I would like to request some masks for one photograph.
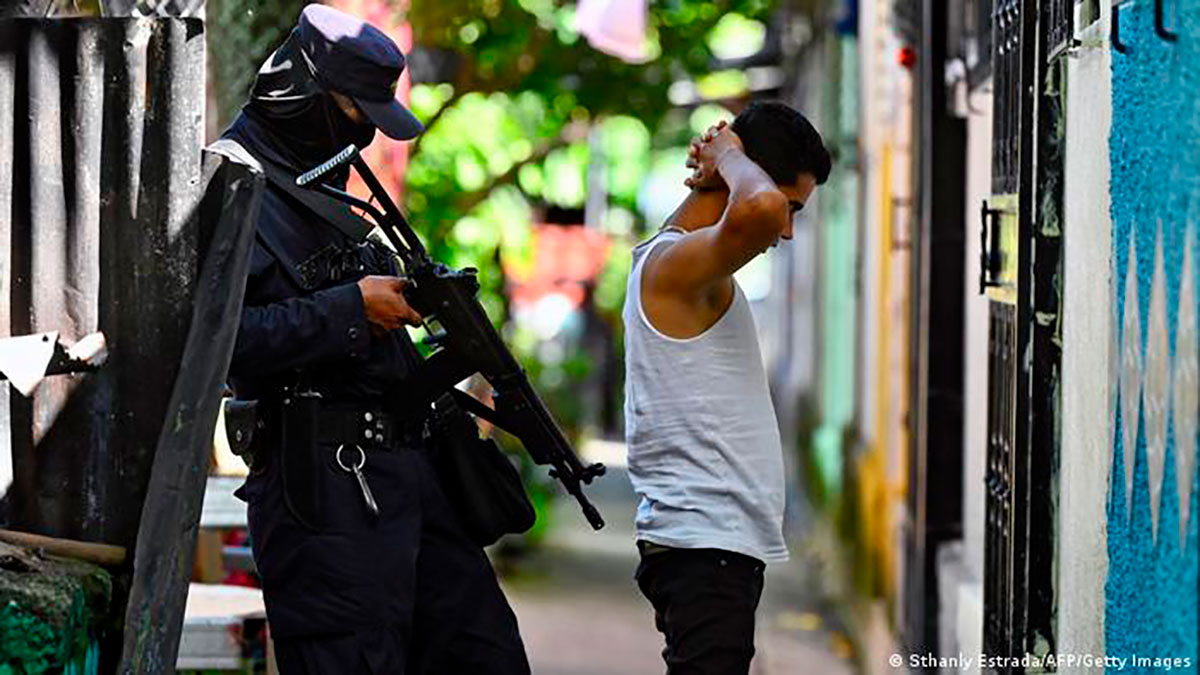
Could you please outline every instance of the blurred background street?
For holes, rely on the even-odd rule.
[[[688,142],[758,100],[784,101],[813,121],[833,156],[832,174],[794,218],[795,238],[755,258],[735,275],[753,310],[784,454],[790,563],[770,567],[758,617],[756,675],[917,672],[1098,672],[1094,657],[1144,658],[1131,672],[1200,671],[1200,83],[1200,0],[326,0],[384,30],[409,57],[395,92],[427,127],[412,143],[377,137],[363,154],[437,261],[478,270],[479,302],[569,440],[587,460],[606,462],[611,473],[588,489],[609,524],[597,534],[516,439],[496,432],[539,514],[534,528],[489,550],[515,607],[537,675],[647,675],[664,671],[650,607],[634,586],[633,497],[624,467],[624,328],[621,316],[633,247],[654,234],[686,195]],[[270,640],[238,487],[248,471],[215,407],[223,389],[242,293],[216,225],[247,217],[254,177],[217,175],[205,150],[239,114],[258,69],[294,26],[306,0],[16,0],[0,3],[0,374],[0,673],[115,673],[122,658],[147,660],[127,672],[167,672],[173,663],[182,673],[266,672]],[[100,366],[66,351],[99,339]],[[486,401],[492,387],[477,376],[459,385]],[[428,353],[424,328],[410,335]]]

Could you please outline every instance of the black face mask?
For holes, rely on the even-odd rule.
[[[258,149],[299,172],[308,170],[327,160],[351,143],[363,149],[374,139],[375,127],[371,123],[358,124],[349,119],[329,94],[323,91],[306,66],[295,32],[270,58],[257,77],[244,113],[255,122],[264,137],[259,140]],[[347,169],[332,178],[335,183],[349,173]]]
[[[366,148],[374,139],[376,128],[371,122],[357,123],[350,119],[342,110],[332,96],[325,95],[325,106],[331,137],[338,152],[349,144],[353,144],[361,150]]]

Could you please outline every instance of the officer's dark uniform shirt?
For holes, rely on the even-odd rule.
[[[240,398],[271,398],[285,386],[295,385],[297,371],[305,371],[313,387],[330,401],[363,402],[379,398],[410,372],[415,352],[405,330],[373,335],[366,319],[362,297],[356,281],[369,274],[396,275],[396,267],[381,244],[354,242],[331,224],[320,221],[304,206],[268,181],[260,207],[241,324],[231,366],[232,380]],[[288,168],[297,174],[321,163],[340,150],[328,132],[320,102],[311,105],[304,115],[292,116],[277,114],[270,120],[254,99],[223,137],[237,142],[254,156]],[[334,181],[344,188],[345,174]]]
[[[327,399],[351,402],[378,399],[409,372],[411,345],[405,331],[391,331],[381,336],[373,335],[367,323],[362,296],[356,281],[369,274],[396,274],[395,266],[375,242],[355,243],[331,225],[318,221],[306,208],[278,189],[270,185],[262,197],[257,235],[251,259],[242,318],[231,367],[238,396],[269,399],[285,386],[294,385],[297,371],[306,371],[311,385]],[[229,136],[244,146],[252,146],[253,140],[237,132],[254,124],[238,124]]]

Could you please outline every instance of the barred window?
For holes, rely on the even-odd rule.
[[[1046,28],[1046,50],[1047,60],[1053,60],[1064,50],[1069,48],[1073,43],[1074,39],[1073,30],[1073,17],[1075,0],[1044,0],[1043,5],[1043,18]]]
[[[994,98],[995,102],[993,141],[993,193],[998,194],[1014,194],[1018,189],[1020,166],[1019,142],[1021,118],[1021,66],[1022,44],[1021,0],[996,0],[992,15],[993,35]]]

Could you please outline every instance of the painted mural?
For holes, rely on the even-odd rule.
[[[1154,0],[1135,0],[1113,8],[1120,13],[1119,49],[1112,51],[1113,119],[1110,141],[1113,238],[1113,278],[1115,391],[1112,459],[1107,513],[1109,569],[1106,585],[1106,643],[1109,656],[1190,658],[1190,672],[1197,672],[1197,624],[1200,515],[1197,463],[1197,401],[1200,384],[1197,374],[1197,274],[1200,270],[1200,36],[1200,0],[1167,1],[1161,30],[1156,30]]]

